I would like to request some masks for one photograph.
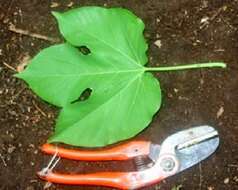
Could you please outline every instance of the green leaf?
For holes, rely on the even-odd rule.
[[[63,108],[57,121],[55,133],[48,142],[62,142],[73,145],[93,147],[98,146],[103,146],[132,137],[137,134],[147,126],[150,122],[154,113],[159,109],[161,101],[161,92],[159,83],[150,73],[146,72],[143,66],[147,61],[146,51],[147,45],[143,36],[144,25],[142,21],[130,12],[124,9],[118,8],[107,9],[96,7],[85,7],[62,13],[54,13],[59,23],[61,32],[65,38],[70,44],[65,44],[53,46],[44,50],[38,54],[24,72],[17,75],[20,78],[24,79],[37,94],[45,100],[55,105]],[[84,91],[89,88],[92,90],[90,97],[84,101],[76,101]],[[85,46],[92,52],[87,55],[82,54],[76,47]]]
[[[151,68],[143,66],[147,63],[147,45],[143,36],[144,25],[143,21],[127,10],[119,8],[83,7],[63,13],[54,12],[53,14],[57,19],[60,30],[67,43],[46,48],[37,55],[28,66],[26,70],[16,76],[26,81],[34,92],[43,99],[57,106],[62,107],[61,111],[56,123],[55,133],[49,140],[49,142],[61,142],[78,146],[95,147],[108,145],[134,136],[144,129],[150,123],[153,116],[160,108],[161,100],[161,89],[158,81],[149,71],[168,71],[197,68],[206,67],[225,67],[224,63],[211,63]],[[91,93],[88,99],[81,101],[81,96],[87,89],[91,89]],[[87,55],[82,51],[82,47],[87,47],[90,51],[86,51]]]

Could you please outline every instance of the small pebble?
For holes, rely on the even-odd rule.
[[[206,189],[209,190],[214,190],[214,187],[210,186]]]
[[[160,36],[157,32],[156,37],[156,38],[160,38]]]
[[[174,87],[174,92],[177,93],[178,93],[179,90],[175,88]]]
[[[203,17],[200,22],[201,23],[208,23],[209,17],[205,16],[207,17]]]
[[[229,178],[225,178],[224,180],[224,184],[228,184],[229,182]]]
[[[173,98],[173,94],[169,93],[168,92],[168,97],[171,98]]]
[[[10,146],[7,151],[8,151],[9,154],[13,153],[16,148],[15,146],[10,145]]]
[[[159,48],[161,48],[162,45],[161,40],[157,40],[153,43]]]
[[[59,5],[60,4],[56,2],[52,2],[50,6],[52,8],[58,7]]]
[[[232,179],[237,183],[238,183],[238,176],[236,176]]]
[[[67,4],[67,7],[71,7],[75,4],[73,2],[69,2],[71,3]]]

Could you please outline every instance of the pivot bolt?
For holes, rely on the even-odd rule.
[[[162,159],[160,163],[160,165],[164,172],[170,172],[174,170],[172,169],[174,169],[176,164],[174,160],[170,157],[166,157]]]

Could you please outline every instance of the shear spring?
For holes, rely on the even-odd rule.
[[[136,167],[138,171],[141,171],[147,169],[147,166],[144,160],[144,156],[137,156],[136,158],[135,156],[134,162],[135,160]]]
[[[46,167],[41,170],[40,172],[42,176],[45,176],[55,168],[57,164],[60,160],[60,157],[57,158],[58,154],[58,149],[56,145],[56,150],[54,154]]]

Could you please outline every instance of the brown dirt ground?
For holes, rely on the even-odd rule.
[[[32,32],[56,38],[60,36],[56,22],[49,12],[53,10],[67,10],[72,7],[88,5],[98,5],[111,7],[116,6],[128,8],[145,21],[146,27],[145,35],[150,45],[148,54],[150,58],[149,66],[181,64],[214,61],[225,61],[229,67],[225,70],[219,69],[207,69],[192,71],[186,71],[155,74],[160,79],[163,90],[163,105],[159,113],[154,118],[149,127],[138,136],[138,138],[159,142],[168,135],[178,130],[195,125],[208,124],[216,127],[220,133],[221,142],[219,148],[214,155],[200,164],[176,176],[169,178],[161,183],[144,189],[157,189],[170,190],[174,187],[181,185],[184,190],[234,190],[238,188],[238,91],[238,0],[232,0],[159,0],[138,0],[122,1],[96,0],[66,1],[32,0],[0,0],[0,127],[0,190],[35,190],[42,189],[45,183],[37,178],[35,174],[46,162],[48,158],[39,151],[39,146],[44,143],[52,132],[58,109],[46,103],[40,99],[28,89],[25,83],[13,77],[14,71],[28,53],[32,58],[40,50],[51,45],[53,43],[32,37],[22,35],[9,31],[9,24],[13,24],[18,28]],[[119,168],[126,170],[132,163],[116,163],[102,164],[96,163],[84,165],[80,163],[63,161],[60,165],[60,169],[70,170],[74,172],[86,172],[102,170],[115,170]],[[108,189],[103,187],[89,187],[52,185],[49,190]],[[161,40],[162,46],[159,48],[153,43],[157,40]],[[207,18],[207,22],[200,23]]]

